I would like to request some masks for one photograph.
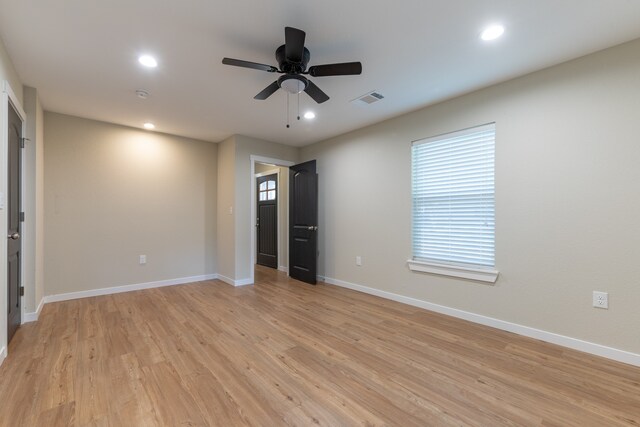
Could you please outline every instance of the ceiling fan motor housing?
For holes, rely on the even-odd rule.
[[[286,59],[285,52],[285,45],[281,45],[275,52],[276,59],[279,65],[280,70],[285,73],[290,74],[298,74],[304,72],[310,59],[310,54],[309,50],[305,47],[303,51],[302,60],[301,62],[292,62]]]

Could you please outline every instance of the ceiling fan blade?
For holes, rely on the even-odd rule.
[[[276,67],[264,64],[257,63],[225,57],[222,61],[223,64],[254,69],[270,72],[277,72],[278,70]]]
[[[329,100],[329,96],[325,93],[317,86],[313,82],[309,80],[307,86],[305,90],[306,93],[319,104]]]
[[[288,61],[297,63],[301,63],[303,58],[305,37],[306,35],[304,31],[295,28],[289,27],[285,27],[285,56]]]
[[[261,100],[265,100],[270,96],[276,91],[280,88],[277,81],[274,81],[273,83],[268,86],[254,97],[254,99]]]
[[[311,66],[308,71],[308,74],[314,77],[328,76],[347,75],[357,75],[361,74],[362,70],[362,64],[359,62],[351,62],[347,63],[327,64],[323,65]]]

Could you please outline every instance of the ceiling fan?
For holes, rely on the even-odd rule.
[[[223,57],[222,64],[248,68],[283,74],[278,79],[256,95],[254,99],[265,100],[280,88],[292,94],[297,94],[303,91],[318,103],[322,103],[328,100],[329,96],[304,75],[315,77],[346,75],[359,75],[362,71],[362,66],[360,62],[355,62],[319,65],[306,68],[310,58],[310,52],[304,45],[306,35],[304,31],[290,27],[285,27],[285,43],[276,50],[275,55],[279,68],[269,65]]]

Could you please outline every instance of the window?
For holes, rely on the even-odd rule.
[[[259,188],[259,201],[274,200],[276,199],[276,181],[272,180],[270,180],[260,183]]]
[[[491,124],[417,141],[412,144],[412,185],[413,215],[412,228],[413,256],[409,263],[410,268],[414,270],[494,282],[498,273],[493,268],[495,264],[495,203],[494,192],[495,124]]]

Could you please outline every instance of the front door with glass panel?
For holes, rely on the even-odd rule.
[[[257,219],[256,217],[257,237],[257,264],[273,268],[278,268],[277,252],[278,248],[277,229],[277,191],[277,174],[273,174],[256,178],[257,192]]]

